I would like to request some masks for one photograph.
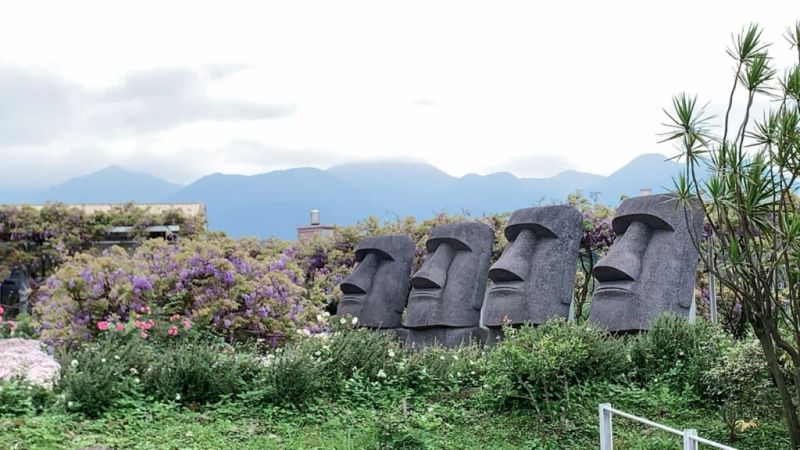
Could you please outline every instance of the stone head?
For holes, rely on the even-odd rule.
[[[357,263],[351,274],[339,285],[343,295],[338,306],[337,314],[342,315],[348,314],[358,318],[360,325],[375,328],[396,328],[401,326],[401,316],[404,309],[409,288],[409,277],[416,246],[407,235],[371,236],[361,241],[356,248],[355,256]]]
[[[412,287],[409,299],[405,326],[411,328],[438,326],[443,327],[464,327],[477,326],[480,318],[480,312],[486,285],[486,276],[490,263],[494,234],[488,225],[477,223],[457,223],[441,225],[432,229],[426,244],[426,257],[421,267],[412,277],[410,282]]]
[[[500,258],[488,271],[489,282],[483,308],[483,324],[491,328],[498,328],[505,324],[541,324],[554,317],[568,317],[576,271],[576,263],[582,232],[582,217],[580,212],[572,206],[560,205],[519,209],[512,214],[504,231],[508,243]]]
[[[590,321],[610,331],[630,331],[647,330],[651,321],[663,312],[672,312],[679,315],[690,316],[694,314],[694,287],[699,256],[695,246],[702,228],[702,212],[695,203],[683,204],[672,194],[663,194],[628,198],[621,203],[612,222],[613,228],[617,236],[607,255],[598,262],[592,272],[597,282],[592,299]]]

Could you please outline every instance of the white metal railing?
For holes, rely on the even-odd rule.
[[[692,429],[679,430],[621,411],[612,408],[610,403],[599,404],[600,432],[600,450],[613,450],[612,421],[612,416],[615,415],[622,417],[683,437],[683,450],[698,450],[700,443],[724,450],[736,450],[735,448],[718,443],[698,436],[696,430]]]

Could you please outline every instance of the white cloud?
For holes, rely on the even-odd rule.
[[[504,169],[519,175],[540,176],[565,168],[608,174],[641,152],[671,152],[669,144],[656,145],[664,108],[676,92],[698,92],[704,100],[724,101],[731,81],[730,64],[724,52],[732,33],[753,20],[765,25],[777,63],[783,67],[794,57],[779,34],[798,17],[796,0],[769,1],[756,8],[742,0],[719,3],[682,0],[658,3],[648,2],[410,1],[397,3],[366,1],[227,2],[223,5],[198,2],[143,2],[127,5],[104,2],[24,2],[0,7],[0,42],[14,42],[0,48],[0,157],[14,170],[2,182],[42,183],[108,162],[131,165],[184,183],[204,173],[266,170],[294,165],[326,166],[340,161],[400,157],[427,161],[455,175]]]

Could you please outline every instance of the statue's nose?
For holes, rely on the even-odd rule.
[[[356,295],[369,293],[374,275],[378,265],[378,257],[373,253],[368,253],[349,276],[340,284],[340,288],[344,294]]]
[[[531,264],[536,243],[536,236],[530,229],[523,229],[517,236],[514,241],[509,244],[497,262],[489,269],[489,279],[495,283],[500,282],[525,281],[528,277],[530,272]]]
[[[600,260],[593,270],[593,274],[598,281],[636,281],[641,273],[642,267],[642,258],[651,238],[651,231],[648,226],[640,222],[634,221],[628,227],[624,234],[618,237],[610,249],[607,255]]]
[[[440,289],[444,287],[447,279],[447,272],[454,256],[454,250],[448,243],[441,243],[430,257],[426,259],[422,266],[411,278],[410,283],[413,288],[424,289]]]

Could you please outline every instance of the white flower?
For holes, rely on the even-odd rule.
[[[388,356],[391,358],[395,357],[395,352],[393,350],[389,350],[388,352]]]
[[[70,363],[71,367],[76,368],[78,365],[78,361],[76,359],[72,359]]]
[[[322,322],[323,320],[323,318],[321,314],[319,314],[316,316],[316,320],[319,322]]]
[[[105,363],[107,362],[106,358],[102,358],[101,361],[101,363]]]
[[[181,396],[180,394],[176,394],[175,399],[176,401],[180,401],[181,400]]]
[[[346,320],[343,316],[339,321],[341,325],[344,325],[346,322]]]
[[[442,354],[442,356],[440,356],[440,360],[445,360],[445,358]]]
[[[458,360],[458,356],[455,354],[453,354],[453,358],[454,360]]]
[[[136,374],[138,373],[137,369],[135,368],[130,368],[130,373],[135,375]]]
[[[67,404],[68,408],[73,408],[74,406],[74,402],[70,401]]]
[[[313,354],[317,357],[319,357],[321,354],[321,352],[319,351],[317,351]]]
[[[114,358],[116,360],[120,360],[120,357],[117,355],[115,355]]]
[[[458,377],[462,377],[462,373],[461,372],[457,372],[456,376]]]
[[[134,382],[138,384],[139,382],[140,384],[140,379],[137,377],[135,377],[134,380]]]
[[[470,373],[471,375],[475,375],[477,373],[475,371],[471,371]]]
[[[377,372],[377,377],[380,378],[386,378],[387,375],[386,374],[383,369],[380,369],[378,373]]]
[[[358,322],[358,318],[357,317],[353,317],[352,322],[351,322],[354,327]]]

